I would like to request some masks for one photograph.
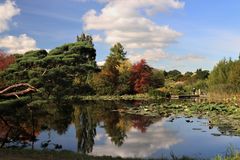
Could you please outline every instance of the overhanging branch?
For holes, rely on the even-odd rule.
[[[0,96],[9,97],[14,96],[18,98],[19,98],[20,95],[23,95],[29,93],[36,92],[37,90],[36,88],[27,83],[19,83],[17,84],[16,84],[9,86],[4,89],[0,91]],[[19,88],[20,87],[28,87],[28,88],[23,90],[12,92],[6,93],[10,90],[15,88]]]

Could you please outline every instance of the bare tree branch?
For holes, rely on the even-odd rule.
[[[36,92],[37,90],[36,88],[27,83],[18,83],[20,84],[16,84],[9,86],[6,88],[0,91],[0,95],[6,97],[16,96],[19,100],[19,96],[22,95],[29,93]],[[7,93],[10,90],[15,88],[19,88],[17,87],[28,87],[27,89],[19,91]]]

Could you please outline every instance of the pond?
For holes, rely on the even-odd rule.
[[[211,158],[218,154],[225,155],[227,147],[233,146],[238,149],[240,142],[240,137],[226,134],[226,127],[223,132],[221,127],[211,125],[207,118],[187,117],[182,115],[170,114],[166,116],[155,116],[130,114],[123,111],[127,108],[132,108],[143,104],[148,105],[152,102],[130,101],[81,101],[77,103],[66,105],[59,105],[48,103],[47,105],[27,107],[25,106],[15,106],[10,108],[0,107],[0,144],[1,148],[25,148],[40,149],[69,150],[86,154],[95,155],[106,155],[126,157],[154,158],[165,157],[170,157],[172,153],[177,156],[187,156],[199,158]]]

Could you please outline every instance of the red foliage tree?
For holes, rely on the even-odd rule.
[[[146,132],[148,127],[153,123],[150,117],[143,116],[137,115],[132,115],[131,120],[134,128],[138,129],[139,130],[143,133],[144,133]]]
[[[130,84],[131,82],[132,87],[134,92],[139,93],[143,93],[147,91],[151,82],[151,79],[152,71],[151,67],[149,67],[144,59],[143,59],[139,61],[141,62],[136,63],[132,66],[131,73]]]
[[[7,55],[7,54],[0,50],[0,71],[2,71],[6,69],[9,65],[15,62],[15,56],[11,55]]]

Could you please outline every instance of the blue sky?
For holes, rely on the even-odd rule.
[[[135,62],[144,57],[149,64],[155,67],[168,70],[175,69],[182,71],[194,71],[198,68],[208,69],[212,69],[217,62],[224,57],[228,57],[237,58],[240,51],[240,23],[239,19],[240,1],[236,0],[227,1],[211,0],[155,0],[155,1],[143,0],[44,0],[38,1],[32,0],[0,0],[0,32],[0,47],[8,52],[24,52],[30,49],[52,49],[65,43],[74,42],[77,35],[83,32],[91,34],[94,38],[95,46],[97,50],[97,62],[103,62],[109,53],[109,49],[114,43],[119,42],[123,43],[130,59]]]

